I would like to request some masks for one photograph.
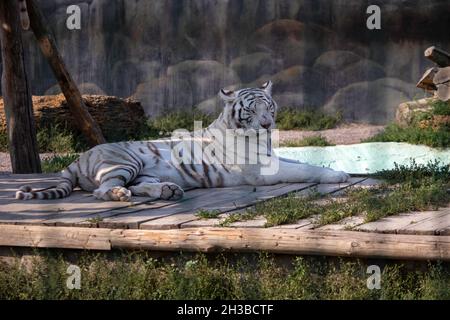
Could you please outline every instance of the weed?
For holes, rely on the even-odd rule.
[[[219,210],[208,210],[200,209],[194,214],[198,217],[202,219],[211,219],[218,218],[221,213]]]

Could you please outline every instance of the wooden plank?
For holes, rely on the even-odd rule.
[[[251,228],[198,228],[167,230],[152,230],[85,228],[31,226],[0,225],[0,246],[9,246],[108,250],[116,248],[165,251],[220,252],[255,252],[259,251],[283,254],[321,255],[366,258],[410,260],[437,260],[450,261],[450,236],[444,236],[376,234],[350,231],[301,231],[293,229]]]
[[[353,216],[351,217],[347,217],[336,223],[326,225],[316,228],[316,230],[332,230],[336,231],[341,230],[348,230],[352,229],[357,226],[364,224],[364,217],[362,216]]]
[[[30,200],[26,201],[18,200],[12,200],[5,203],[0,203],[0,223],[42,223],[45,221],[53,219],[59,220],[69,218],[73,216],[76,217],[80,215],[92,215],[120,208],[127,208],[148,201],[148,198],[140,197],[135,197],[133,202],[107,201],[97,200],[89,193],[79,191],[73,193],[73,196],[64,199],[50,200]]]
[[[299,190],[304,190],[315,184],[308,183],[304,184],[283,184],[271,186],[251,186],[247,185],[234,187],[207,189],[203,189],[203,196],[198,198],[193,201],[186,201],[183,205],[176,208],[172,207],[163,208],[163,209],[151,212],[146,211],[140,212],[133,216],[121,217],[114,217],[105,221],[122,228],[125,224],[130,228],[147,228],[147,224],[152,229],[156,228],[156,224],[153,220],[171,215],[185,213],[190,213],[193,215],[200,209],[207,210],[217,210],[220,212],[227,212],[248,207],[259,201],[267,200],[272,197],[278,196]],[[186,222],[192,221],[193,216],[188,216]],[[167,228],[166,223],[162,221],[163,225]]]
[[[362,184],[368,178],[354,177],[355,178],[350,178],[347,182],[343,183],[333,184],[320,184],[315,187],[310,189],[304,190],[295,195],[302,197],[307,196],[314,192],[317,192],[323,195],[339,195],[344,193],[347,188],[357,185]]]
[[[450,226],[450,208],[446,208],[439,211],[414,212],[401,214],[380,219],[380,220],[360,225],[355,230],[367,232],[394,233],[419,234],[435,234],[437,230],[446,228],[446,226]]]
[[[315,185],[315,192],[319,192],[325,194],[342,192],[346,187],[355,185],[367,187],[379,183],[379,181],[374,179],[360,178],[352,178],[348,183],[338,184],[331,184]],[[306,230],[314,228],[314,220],[318,217],[310,217],[312,218],[303,219],[293,224],[278,226],[272,228],[291,229],[299,229]],[[241,221],[230,224],[229,227],[245,227],[250,228],[264,227],[267,221],[264,217],[258,217],[260,218],[245,221]],[[205,221],[198,221],[192,220],[187,222],[181,226],[186,228],[193,227],[211,227],[217,225],[222,220],[218,219],[215,219],[209,222]],[[311,187],[306,188],[301,191],[296,193],[299,196],[305,196],[311,193]],[[272,194],[274,196],[279,196],[282,189],[278,189],[276,195]],[[229,213],[236,213],[240,210],[230,211]],[[268,196],[265,200],[270,199]]]
[[[419,221],[416,221],[404,227],[397,230],[397,233],[404,234],[416,234],[431,235],[445,233],[445,229],[446,230],[450,229],[450,208],[445,208],[438,211],[432,212],[429,217],[423,218]]]
[[[235,188],[226,188],[204,189],[198,189],[194,191],[198,194],[196,197],[189,198],[189,194],[184,197],[181,201],[165,207],[157,209],[152,209],[144,210],[124,215],[118,215],[106,218],[102,221],[101,226],[111,228],[138,228],[146,222],[171,215],[185,213],[194,213],[200,209],[207,207],[215,203],[217,206],[229,204],[235,199],[241,196],[247,192],[252,192],[253,189],[246,186]]]

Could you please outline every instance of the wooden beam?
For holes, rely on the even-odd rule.
[[[424,53],[425,57],[437,64],[440,67],[445,67],[450,66],[450,53],[447,52],[441,49],[440,49],[433,46],[428,48],[427,48]]]
[[[46,21],[40,9],[34,0],[27,0],[27,7],[30,20],[30,25],[33,32],[38,41],[41,50],[45,57],[48,61],[56,77],[67,102],[70,111],[75,119],[77,126],[84,135],[91,146],[107,142],[106,141],[100,129],[90,114],[75,83],[68,72],[64,62],[58,51],[55,41],[48,29]]]
[[[254,252],[263,251],[281,254],[296,254],[336,256],[367,258],[379,258],[407,260],[450,260],[450,236],[428,236],[384,234],[347,231],[301,231],[293,229],[253,228],[196,228],[173,230],[152,230],[62,227],[0,225],[0,246],[18,246],[22,247],[109,250],[116,248],[153,250],[160,251],[225,252]]]
[[[434,77],[439,70],[439,68],[435,67],[428,69],[416,85],[419,88],[429,91],[433,91],[437,90],[437,88],[433,81]]]
[[[23,49],[21,25],[19,17],[19,10],[18,1],[14,0],[4,0],[0,2],[0,29],[1,51],[3,65],[2,86],[4,105],[7,122],[8,144],[11,157],[12,169],[14,173],[37,173],[41,172],[41,168],[36,137],[36,133],[31,94],[25,68],[25,63]]]

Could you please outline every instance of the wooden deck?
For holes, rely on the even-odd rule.
[[[339,195],[349,186],[368,187],[379,182],[365,178],[352,178],[348,183],[319,185],[310,183],[294,184],[283,184],[257,187],[243,186],[231,188],[199,189],[187,191],[184,198],[175,202],[158,200],[135,196],[132,202],[105,202],[94,199],[91,194],[77,190],[67,199],[38,201],[40,200],[20,201],[14,199],[15,190],[22,185],[29,184],[36,188],[43,188],[55,185],[58,175],[1,175],[0,180],[0,246],[12,246],[108,250],[114,248],[134,248],[177,251],[182,250],[211,252],[224,250],[237,251],[252,251],[263,250],[280,253],[411,259],[435,259],[450,260],[450,208],[444,208],[438,211],[402,214],[365,224],[363,217],[357,216],[345,219],[337,223],[318,227],[313,218],[298,221],[294,224],[265,228],[265,219],[261,217],[248,221],[236,222],[226,227],[219,227],[220,221],[232,213],[236,213],[259,202],[292,193],[300,197],[312,192]],[[199,209],[220,211],[220,217],[213,219],[201,219],[195,214]]]

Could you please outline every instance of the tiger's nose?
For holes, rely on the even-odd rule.
[[[261,123],[261,126],[265,129],[269,129],[271,126],[271,122],[263,122],[265,123]]]

